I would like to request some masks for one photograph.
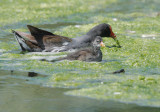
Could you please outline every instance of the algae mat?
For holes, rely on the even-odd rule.
[[[21,1],[9,0],[2,0],[0,14],[2,15],[0,19],[0,62],[0,69],[4,69],[24,71],[32,71],[47,75],[47,77],[37,77],[29,80],[30,83],[37,84],[44,86],[66,88],[75,88],[76,90],[67,92],[66,94],[106,100],[111,100],[128,103],[134,103],[145,106],[153,106],[160,107],[160,45],[160,24],[159,7],[160,1],[158,0],[131,1],[125,0],[117,0],[111,1],[107,0],[95,1],[90,0],[86,1],[70,0],[68,1],[64,0],[60,1],[56,0],[46,0],[48,1],[36,0],[33,2],[26,0]],[[37,61],[37,59],[43,57],[50,57],[54,58],[67,54],[65,53],[29,53],[21,54],[19,47],[9,29],[13,29],[27,32],[26,25],[31,24],[55,33],[73,38],[84,34],[91,28],[100,23],[108,23],[111,25],[119,40],[122,48],[111,47],[116,44],[112,39],[106,38],[103,39],[107,47],[102,49],[103,53],[103,61],[90,63],[77,61],[64,61],[53,63]],[[108,73],[119,69],[124,68],[126,72],[122,74],[113,75]]]

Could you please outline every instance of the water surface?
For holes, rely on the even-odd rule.
[[[5,70],[1,70],[0,73],[0,103],[1,111],[4,112],[45,112],[96,112],[130,112],[152,112],[157,112],[160,110],[159,108],[149,107],[138,106],[133,104],[129,104],[119,103],[112,101],[103,101],[97,100],[81,97],[77,97],[65,95],[64,93],[72,89],[54,88],[44,87],[40,85],[34,84],[34,82],[32,82],[33,84],[28,83],[28,81],[33,79],[34,77],[28,77],[28,72],[13,71]],[[47,75],[42,75],[40,74],[35,78],[40,77],[44,77]]]

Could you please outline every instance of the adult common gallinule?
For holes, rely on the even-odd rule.
[[[120,47],[118,40],[117,40],[115,35],[112,30],[111,26],[108,24],[102,23],[104,24],[100,24],[91,29],[87,34],[80,37],[74,38],[70,38],[58,35],[52,33],[35,27],[30,25],[27,25],[28,29],[29,29],[31,34],[25,34],[27,33],[13,31],[14,34],[17,39],[17,40],[21,40],[17,38],[20,38],[26,40],[31,44],[28,45],[27,43],[23,44],[22,44],[23,42],[27,42],[25,41],[18,41],[23,51],[28,51],[37,52],[37,50],[35,50],[31,47],[29,46],[36,46],[40,47],[41,51],[49,51],[47,52],[56,51],[65,51],[71,49],[81,48],[83,47],[90,46],[91,42],[96,36],[107,37],[111,37],[115,40]],[[28,50],[28,48],[32,49],[33,50]],[[30,45],[33,44],[35,45]],[[26,45],[24,46],[22,45]],[[25,48],[26,47],[26,50]]]
[[[102,38],[100,36],[96,36],[94,40],[91,42],[91,46],[88,48],[84,48],[77,51],[69,54],[65,57],[57,59],[51,60],[48,62],[53,62],[63,60],[77,60],[90,62],[93,61],[98,61],[96,62],[102,61],[102,53],[100,49],[100,46],[104,46],[103,41],[102,43]],[[49,60],[43,59],[41,60],[43,61],[47,61]]]

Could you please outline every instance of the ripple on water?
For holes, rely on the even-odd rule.
[[[155,38],[160,37],[159,35],[151,34],[144,34],[140,37],[148,39],[157,39]]]

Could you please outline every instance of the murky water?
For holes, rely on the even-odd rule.
[[[35,78],[27,76],[32,74],[34,73],[28,72],[9,71],[1,70],[0,73],[0,106],[1,112],[118,112],[138,112],[158,112],[160,108],[146,107],[139,106],[132,104],[127,104],[119,103],[111,101],[103,101],[86,98],[69,96],[68,96],[64,94],[67,90],[68,91],[72,89],[54,88],[42,87],[40,83],[39,85],[27,83],[31,80]],[[36,74],[36,78],[39,77],[46,77],[46,75]]]

